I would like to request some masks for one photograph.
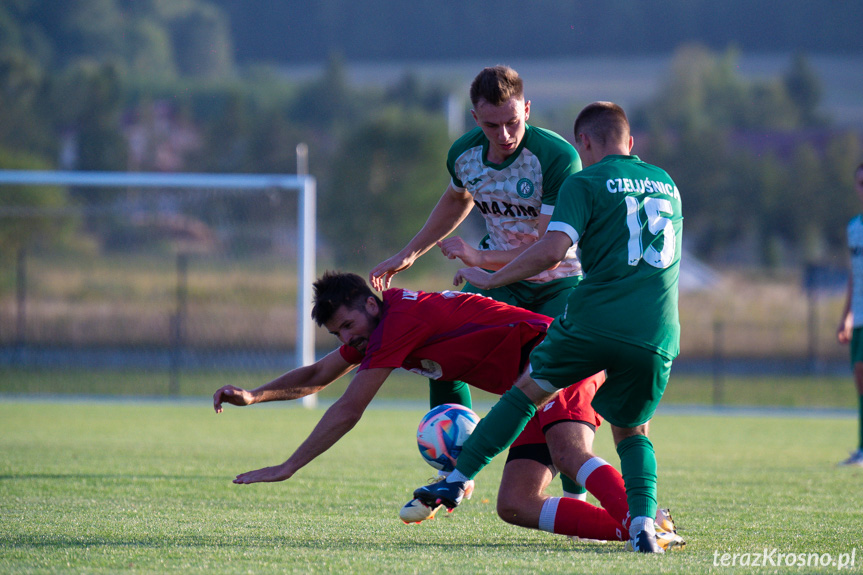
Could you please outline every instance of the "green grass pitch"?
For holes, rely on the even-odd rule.
[[[230,482],[236,473],[283,461],[310,431],[323,412],[286,405],[228,409],[215,416],[208,398],[178,401],[97,402],[9,400],[0,405],[0,573],[583,573],[835,573],[843,560],[849,573],[863,571],[863,517],[860,510],[863,469],[836,467],[852,446],[857,424],[853,418],[777,417],[733,417],[701,414],[659,413],[651,428],[660,463],[660,504],[671,508],[688,547],[662,556],[644,557],[622,552],[622,544],[574,543],[561,536],[509,526],[496,518],[495,502],[503,455],[478,476],[475,496],[456,511],[420,525],[402,525],[397,510],[433,471],[419,459],[414,438],[415,426],[423,412],[421,405],[373,404],[358,426],[331,450],[285,483],[238,486]],[[595,451],[618,464],[606,425],[599,429]]]

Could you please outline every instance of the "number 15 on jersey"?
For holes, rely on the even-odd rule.
[[[641,201],[633,196],[625,196],[627,215],[626,220],[629,231],[628,250],[628,262],[630,266],[636,266],[642,260],[654,268],[665,269],[675,261],[676,241],[676,234],[670,218],[673,214],[673,207],[671,202],[667,199],[648,196],[644,196]],[[653,235],[654,239],[648,242],[645,250],[642,234],[645,222],[648,233]]]

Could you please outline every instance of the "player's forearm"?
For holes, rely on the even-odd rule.
[[[337,359],[332,354],[314,364],[298,368],[285,373],[271,381],[251,391],[255,403],[274,401],[284,401],[298,399],[319,392],[349,370],[351,366],[345,365],[341,372],[337,368],[342,367],[335,364]]]
[[[556,264],[559,260],[541,260],[549,262],[545,264],[538,259],[517,258],[510,262],[492,274],[490,279],[491,283],[490,288],[495,288],[521,281],[536,275],[552,266]]]
[[[490,276],[491,287],[498,287],[526,279],[558,264],[565,256],[567,251],[572,244],[565,234],[553,233],[544,236],[538,241],[531,245],[510,262]]]
[[[478,256],[479,260],[478,267],[489,270],[499,270],[514,260],[519,255],[525,251],[529,246],[525,245],[511,250],[478,250]]]
[[[327,411],[309,436],[297,449],[284,464],[291,475],[325,452],[353,428],[360,419],[362,413],[348,407],[341,402],[336,402]]]
[[[407,245],[402,251],[402,255],[415,259],[428,251],[439,241],[451,234],[467,216],[473,206],[470,198],[459,198],[452,189],[448,188],[447,192],[440,199],[422,228]]]

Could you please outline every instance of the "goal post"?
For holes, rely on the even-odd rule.
[[[292,174],[234,174],[115,172],[4,170],[0,170],[0,185],[45,186],[78,186],[108,188],[193,189],[215,190],[220,189],[264,191],[268,190],[293,191],[297,193],[298,272],[296,338],[295,359],[297,368],[314,362],[314,328],[311,317],[312,297],[312,285],[315,280],[316,266],[316,181],[314,177],[304,173]],[[303,398],[303,405],[311,407],[317,404],[315,395]],[[306,172],[301,161],[298,172]]]

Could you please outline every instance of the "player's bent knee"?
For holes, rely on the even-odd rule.
[[[517,497],[510,500],[499,497],[497,504],[497,512],[499,517],[504,521],[512,525],[529,527],[533,526],[529,522],[530,509],[525,504],[524,500],[519,501]]]

